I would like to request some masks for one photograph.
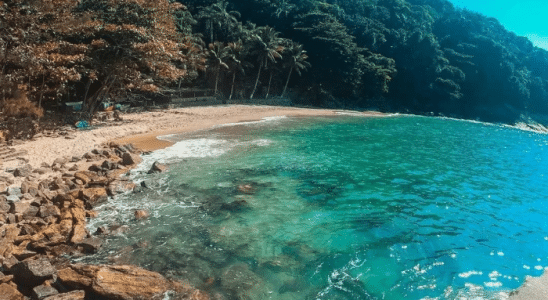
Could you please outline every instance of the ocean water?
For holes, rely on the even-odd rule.
[[[136,264],[174,278],[185,279],[219,299],[506,299],[508,292],[520,286],[527,276],[540,276],[548,265],[548,136],[500,126],[456,120],[410,116],[374,117],[342,115],[337,117],[297,118],[272,118],[261,121],[217,127],[210,131],[164,137],[177,142],[173,147],[143,156],[144,162],[132,172],[135,182],[145,181],[150,189],[120,196],[99,208],[100,216],[88,224],[92,232],[99,226],[122,226],[118,233],[109,237],[99,254],[78,259],[95,263],[111,262]],[[169,165],[169,172],[149,175],[145,173],[155,160]],[[132,217],[135,209],[147,209],[151,217],[138,221]]]

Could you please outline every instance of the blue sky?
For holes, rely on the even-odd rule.
[[[482,13],[484,15],[497,18],[503,26],[510,31],[512,31],[518,35],[527,37],[532,41],[535,46],[548,50],[548,0],[453,0],[449,0],[457,7],[466,8],[470,10]]]

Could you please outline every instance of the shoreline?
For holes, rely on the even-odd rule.
[[[83,131],[74,131],[74,138],[68,139],[61,137],[42,137],[13,146],[16,150],[27,150],[27,161],[8,162],[1,165],[0,178],[8,168],[16,168],[28,162],[32,167],[37,168],[44,164],[48,164],[57,159],[83,155],[95,149],[103,149],[109,145],[115,144],[119,145],[132,144],[139,153],[155,151],[169,147],[175,143],[160,138],[167,135],[210,130],[222,125],[238,125],[238,123],[262,121],[266,118],[275,117],[307,117],[322,116],[331,117],[349,115],[371,117],[383,117],[391,115],[375,112],[363,112],[327,109],[310,109],[267,106],[230,105],[226,106],[197,107],[169,109],[157,111],[121,115],[125,122]],[[520,288],[508,292],[511,299],[530,299],[530,295],[543,296],[548,296],[548,273],[537,277],[529,277]],[[64,173],[50,170],[48,173],[39,175],[38,180],[57,176],[62,177]],[[95,163],[101,163],[102,157],[98,160],[78,162],[79,167],[86,170]],[[112,180],[125,180],[122,173],[118,172]],[[17,179],[9,186],[21,186],[22,179]],[[136,161],[132,166],[128,166],[127,172],[135,167],[140,163]],[[52,151],[60,142],[61,147],[60,151]],[[46,155],[39,155],[45,151],[51,151]],[[0,179],[0,189],[2,183]]]
[[[349,111],[261,106],[232,105],[228,106],[184,108],[122,115],[123,121],[119,120],[106,126],[80,131],[64,126],[59,132],[40,134],[29,141],[18,141],[10,150],[24,153],[14,160],[0,163],[0,294],[12,299],[22,299],[26,296],[45,299],[43,295],[52,295],[47,300],[66,299],[81,300],[97,296],[103,299],[147,299],[171,293],[187,296],[192,300],[202,300],[211,299],[208,294],[190,285],[187,280],[174,280],[131,264],[121,265],[114,263],[102,265],[89,265],[69,262],[63,255],[78,256],[96,252],[102,245],[104,236],[124,230],[124,226],[106,227],[93,233],[87,229],[88,220],[98,217],[95,207],[120,194],[148,187],[138,186],[126,175],[142,162],[141,154],[167,147],[173,143],[157,138],[166,135],[212,129],[220,125],[261,120],[271,117],[283,117],[336,116]],[[162,172],[167,168],[155,161],[149,172]],[[148,218],[148,211],[135,211],[135,219]],[[383,115],[376,113],[351,112],[362,115]]]

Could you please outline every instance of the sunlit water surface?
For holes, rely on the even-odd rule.
[[[548,184],[546,183],[548,136],[491,125],[445,119],[404,116],[376,118],[341,116],[329,118],[273,118],[263,121],[223,127],[196,134],[165,137],[180,143],[148,155],[132,177],[138,182],[145,180],[152,190],[120,196],[100,208],[100,218],[90,221],[90,231],[102,225],[128,225],[128,231],[109,237],[100,253],[83,259],[93,263],[112,262],[136,264],[172,277],[184,279],[222,299],[505,299],[507,292],[520,286],[527,275],[539,276],[548,264]],[[169,172],[153,175],[143,174],[156,159],[169,165]],[[147,209],[151,215],[147,220],[138,221],[133,218],[134,209]]]

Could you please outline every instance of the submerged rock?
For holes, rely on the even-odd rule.
[[[145,219],[149,217],[149,213],[147,211],[143,210],[136,210],[134,213],[135,219],[140,220]]]
[[[267,299],[269,294],[269,289],[264,281],[259,276],[249,269],[249,267],[245,264],[236,264],[227,268],[222,272],[221,283],[223,288],[230,291],[235,295],[237,299],[248,299],[252,300]]]
[[[247,209],[249,209],[249,205],[247,201],[245,200],[238,200],[228,203],[223,203],[220,208],[223,210],[227,210],[233,212],[241,211]]]
[[[163,294],[170,290],[180,291],[183,290],[192,291],[193,289],[176,282],[169,281],[159,274],[138,267],[125,265],[117,266],[75,264],[58,271],[58,280],[65,286],[72,289],[84,289],[93,294],[91,298],[124,300],[143,299],[153,299],[159,297],[163,298]]]

